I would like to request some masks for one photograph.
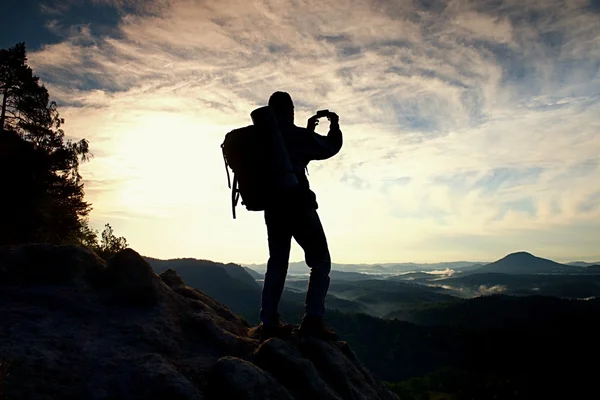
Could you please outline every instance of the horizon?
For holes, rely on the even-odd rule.
[[[333,259],[337,264],[440,263],[449,260],[497,260],[521,247],[538,256],[560,262],[600,261],[600,121],[600,4],[594,0],[563,1],[370,1],[344,0],[326,5],[311,0],[274,2],[163,0],[25,1],[5,5],[5,15],[12,15],[0,29],[0,49],[25,41],[30,65],[58,104],[67,137],[86,138],[95,157],[81,166],[87,201],[92,202],[91,227],[100,230],[108,222],[138,253],[161,259],[192,257],[244,264],[264,264],[269,259],[263,213],[249,212],[239,205],[237,221],[231,218],[230,197],[219,146],[229,130],[250,124],[250,111],[266,103],[272,91],[288,90],[296,104],[296,123],[301,126],[319,108],[338,112],[345,143],[339,155],[327,161],[310,163],[308,178],[315,193]],[[302,259],[302,251],[294,242],[290,259]],[[316,131],[326,134],[327,122]]]
[[[514,251],[496,259],[490,260],[454,260],[434,262],[418,262],[408,261],[386,262],[360,263],[343,263],[332,260],[332,264],[343,265],[366,266],[373,266],[380,265],[382,266],[399,264],[432,265],[438,264],[459,263],[488,264],[501,260],[505,257],[519,253],[529,253],[535,257],[565,264],[579,262],[594,264],[600,264],[600,255],[596,258],[592,257],[589,259],[572,259],[568,258],[563,260],[545,257],[526,251]],[[163,261],[182,259],[192,259],[200,261],[207,261],[226,264],[232,261],[227,261],[211,260],[203,258],[187,257],[160,258],[144,255],[142,256],[145,257],[151,258]],[[259,263],[231,262],[244,267],[261,266],[266,265],[266,261]],[[302,258],[294,261],[290,259],[289,264],[306,263]]]

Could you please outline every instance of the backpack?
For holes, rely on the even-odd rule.
[[[265,209],[267,187],[266,180],[262,178],[266,173],[266,160],[264,138],[253,125],[233,130],[227,134],[221,146],[227,175],[228,186],[231,190],[231,198],[233,218],[237,218],[235,209],[241,194],[243,203],[249,211],[260,211]],[[228,169],[231,168],[233,175],[233,182]]]
[[[224,141],[221,146],[227,175],[228,186],[231,190],[231,201],[233,218],[236,219],[236,207],[241,195],[243,205],[250,211],[262,211],[274,201],[279,198],[277,194],[283,190],[291,188],[298,184],[297,178],[293,171],[285,145],[277,126],[276,121],[269,107],[262,107],[252,111],[251,116],[254,124],[246,127],[235,129],[226,134]],[[233,180],[231,180],[230,167],[233,173]]]

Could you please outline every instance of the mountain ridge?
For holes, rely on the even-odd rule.
[[[519,255],[526,256],[528,255],[536,258],[546,260],[562,266],[575,267],[587,267],[600,265],[600,261],[595,262],[577,261],[573,261],[561,263],[553,260],[536,256],[528,251],[517,251],[508,254],[497,260],[489,262],[473,261],[452,261],[433,263],[402,262],[398,263],[376,263],[370,264],[362,263],[354,264],[332,263],[332,271],[370,275],[388,275],[399,274],[416,271],[455,270],[458,272],[464,272],[476,270],[481,267],[496,263],[504,259]],[[145,257],[145,259],[159,262],[194,261],[222,266],[238,266],[244,269],[251,276],[256,280],[264,278],[264,273],[266,269],[266,263],[259,264],[255,263],[225,263],[187,257],[186,258],[160,259],[152,257]],[[299,275],[306,275],[310,273],[310,269],[304,261],[289,262],[288,273],[290,276]]]

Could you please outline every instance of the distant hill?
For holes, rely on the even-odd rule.
[[[594,262],[587,262],[579,261],[576,261],[572,262],[568,262],[567,265],[573,266],[584,267],[588,267],[593,266],[600,265],[600,261]]]
[[[487,264],[485,264],[477,263],[479,264],[475,264],[463,267],[457,268],[457,272],[462,273],[473,271],[478,269]]]
[[[387,280],[394,281],[402,281],[423,282],[427,282],[439,278],[439,276],[430,273],[422,272],[411,272],[407,273],[401,274],[387,277]]]
[[[304,303],[306,295],[305,291],[297,290],[293,287],[292,290],[286,288],[282,295],[282,303],[280,304],[279,311],[286,321],[293,323],[304,314]],[[335,310],[346,313],[361,313],[369,315],[373,315],[374,313],[368,306],[349,300],[340,298],[331,293],[328,293],[326,299],[326,309],[331,310]]]
[[[168,269],[174,269],[189,286],[200,290],[228,306],[235,312],[240,314],[252,324],[258,324],[262,286],[256,282],[256,278],[263,279],[263,275],[252,270],[232,263],[226,264],[204,260],[190,259],[181,259],[161,260],[145,257],[144,258],[159,275]],[[293,321],[302,315],[305,295],[301,290],[306,290],[306,280],[300,287],[300,293],[284,290],[280,304],[280,312],[287,318]],[[353,313],[358,312],[371,313],[370,309],[366,306],[350,300],[337,298],[334,294],[330,293],[327,297],[326,304],[327,308]]]
[[[399,315],[406,310],[412,310],[428,303],[453,301],[457,298],[453,296],[454,292],[439,288],[399,281],[369,279],[371,280],[332,280],[329,289],[326,307],[340,309],[343,304],[329,299],[335,297],[351,302],[354,308],[377,317],[384,317],[389,314]],[[302,280],[288,282],[288,286],[295,289],[306,290],[307,280]],[[349,306],[343,309],[349,313]],[[359,307],[355,308],[358,303]]]
[[[373,275],[356,272],[349,272],[334,270],[330,271],[330,278],[333,280],[357,281],[377,278],[381,276],[378,275]]]
[[[260,280],[264,279],[264,275],[263,273],[259,273],[252,269],[248,267],[243,267],[249,275],[253,277],[256,280]]]
[[[252,275],[244,268],[236,264],[232,263],[225,264],[206,260],[201,260],[189,258],[162,260],[147,257],[143,257],[153,268],[159,274],[170,268],[176,270],[182,277],[185,281],[186,277],[180,272],[182,272],[195,281],[197,279],[204,279],[209,282],[212,279],[216,279],[220,276],[218,271],[223,270],[230,278],[235,279],[242,283],[253,287],[258,286]]]
[[[480,262],[466,261],[458,261],[454,262],[426,263],[397,263],[375,264],[346,264],[332,263],[332,270],[343,272],[350,272],[370,274],[389,275],[415,271],[427,271],[451,269],[460,270],[466,270],[477,264],[484,264]],[[289,262],[288,274],[297,275],[308,274],[310,270],[304,261],[298,262]],[[263,274],[266,269],[266,264],[244,264],[243,266],[248,267]]]
[[[484,273],[458,275],[435,282],[446,287],[451,288],[457,292],[469,297],[500,293],[521,296],[540,295],[567,298],[587,298],[600,296],[600,269],[598,274],[522,274]]]
[[[329,275],[332,281],[356,281],[374,279],[385,279],[383,278],[389,275],[368,274],[357,272],[340,271],[338,270],[332,269]],[[304,274],[300,275],[295,275],[291,274],[287,276],[288,281],[307,280],[310,272],[310,270],[306,270]]]
[[[600,313],[600,299],[585,301],[570,301],[554,297],[540,296],[518,296],[492,295],[445,303],[439,303],[413,313],[407,320],[418,325],[441,326],[459,326],[466,328],[486,329],[495,328],[513,327],[520,330],[527,330],[533,325],[544,328],[553,328],[556,320],[560,319],[571,323],[571,328],[577,331],[586,329],[585,324],[575,326],[578,316],[572,313],[592,312],[596,314]]]
[[[368,264],[340,264],[332,263],[332,271],[346,272],[351,273],[383,274],[393,273],[385,267],[378,264],[366,265]],[[288,275],[304,275],[310,273],[310,269],[304,261],[298,262],[290,262],[288,265]],[[266,264],[248,264],[244,266],[252,269],[260,273],[264,273],[266,270]]]
[[[231,308],[246,317],[258,315],[261,288],[254,278],[242,267],[234,264],[224,264],[205,260],[189,259],[181,259],[161,260],[145,257],[144,258],[158,274],[170,269],[175,270],[189,286],[200,290]]]
[[[473,270],[470,272],[485,273],[523,274],[547,274],[571,272],[575,272],[577,268],[535,256],[526,252],[518,252],[510,254],[499,260]]]
[[[428,263],[406,263],[390,264],[385,266],[390,272],[395,273],[400,273],[410,271],[423,271],[444,270],[448,269],[457,270],[462,270],[471,268],[474,265],[480,265],[484,263],[469,261],[454,261],[452,262]]]

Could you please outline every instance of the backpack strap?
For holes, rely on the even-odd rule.
[[[230,176],[227,159],[225,153],[224,144],[221,144],[222,151],[223,155],[223,158],[227,175],[228,184],[228,188],[231,188],[231,181]]]
[[[233,183],[231,187],[232,190],[231,193],[232,209],[233,219],[236,219],[236,213],[235,209],[239,200],[240,194],[240,192],[238,188],[238,182],[237,177],[234,173]]]

